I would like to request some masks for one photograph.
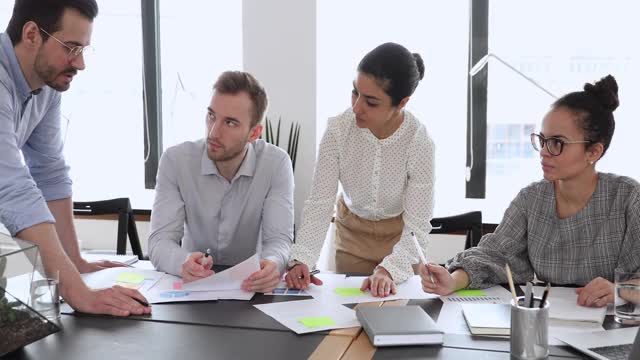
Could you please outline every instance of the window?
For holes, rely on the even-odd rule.
[[[118,197],[129,197],[134,208],[151,209],[155,191],[144,189],[144,165],[143,116],[141,7],[138,1],[114,0],[100,3],[99,14],[94,23],[92,41],[94,53],[87,61],[87,68],[78,74],[69,90],[62,95],[62,128],[65,139],[65,156],[71,167],[71,176],[74,182],[74,200],[86,201]],[[194,140],[203,137],[205,109],[209,102],[213,83],[221,71],[242,68],[242,2],[222,2],[192,1],[187,8],[173,1],[160,1],[160,24],[163,101],[163,142],[165,148],[186,140]],[[14,1],[1,1],[0,14],[11,14]],[[9,20],[9,15],[0,18],[0,27],[4,29]]]
[[[325,131],[327,119],[340,113],[350,106],[350,94],[358,63],[366,53],[382,43],[389,41],[400,43],[411,51],[420,53],[425,63],[426,74],[406,107],[425,124],[436,145],[435,216],[444,216],[459,213],[477,208],[475,200],[464,199],[465,193],[466,119],[469,22],[469,3],[464,1],[442,2],[428,2],[416,0],[390,2],[381,0],[371,1],[360,0],[356,1],[323,0],[317,2],[317,131],[318,143]]]
[[[640,89],[637,80],[640,74],[640,45],[633,41],[622,41],[625,35],[640,31],[636,16],[640,11],[640,5],[630,1],[610,2],[605,6],[599,1],[586,1],[574,0],[561,2],[545,0],[532,3],[490,2],[489,13],[489,51],[558,97],[572,91],[581,90],[584,83],[597,80],[610,73],[618,80],[621,107],[614,113],[616,120],[616,130],[609,150],[597,167],[599,171],[616,173],[640,179],[640,168],[629,164],[627,152],[633,151],[640,125],[636,120],[640,115],[640,105],[635,99]],[[485,222],[499,222],[505,209],[521,188],[532,182],[542,179],[538,153],[531,148],[528,134],[538,132],[543,118],[554,98],[499,61],[490,58],[487,107],[487,160],[486,199],[482,208]]]
[[[87,201],[129,196],[134,208],[149,208],[153,200],[153,192],[144,188],[144,164],[142,106],[142,41],[139,3],[126,0],[113,0],[100,3],[99,15],[93,23],[92,45],[95,50],[88,62],[86,69],[78,74],[71,87],[62,97],[62,128],[65,133],[65,156],[71,167],[71,176],[74,182],[74,200]]]
[[[209,104],[212,93],[212,86],[221,72],[229,70],[242,70],[242,1],[209,1],[205,0],[191,1],[187,7],[181,2],[170,0],[160,0],[160,43],[161,51],[163,143],[164,149],[185,141],[190,141],[202,138],[205,134],[205,122],[206,108]]]

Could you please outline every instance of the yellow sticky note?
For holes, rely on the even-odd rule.
[[[335,288],[334,291],[337,295],[342,296],[361,296],[366,294],[363,291],[358,288]]]
[[[116,282],[120,282],[127,283],[136,284],[141,283],[145,279],[143,275],[138,274],[129,272],[121,272],[116,279]]]
[[[298,322],[302,323],[305,327],[310,328],[314,328],[330,326],[336,325],[336,323],[331,317],[327,316],[322,316],[320,317],[309,317],[298,319]]]
[[[463,290],[459,290],[455,292],[458,296],[465,297],[486,296],[488,295],[483,291],[481,290],[472,289],[467,289]]]

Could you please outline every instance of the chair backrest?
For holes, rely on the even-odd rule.
[[[126,240],[128,235],[132,251],[139,259],[143,260],[144,258],[131,205],[129,198],[118,198],[108,200],[88,202],[74,202],[74,215],[81,218],[83,217],[97,219],[118,219],[118,231],[116,253],[123,256],[126,252]]]
[[[432,228],[431,234],[466,234],[465,250],[478,244],[482,235],[482,215],[480,211],[471,211],[463,214],[445,217],[436,218],[432,218],[431,222]]]

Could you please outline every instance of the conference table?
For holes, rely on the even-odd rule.
[[[307,297],[257,294],[249,301],[227,300],[182,303],[154,304],[151,315],[122,318],[77,313],[63,303],[60,324],[63,330],[33,343],[7,356],[8,359],[159,359],[306,359],[458,359],[467,358],[480,359],[509,359],[509,340],[505,339],[446,333],[443,346],[412,346],[377,348],[372,346],[365,332],[360,328],[342,329],[298,335],[257,309],[252,305],[276,302],[306,299]],[[440,299],[383,301],[349,306],[391,306],[418,305],[437,321],[443,303]],[[584,358],[579,352],[567,346],[550,346],[550,359]],[[621,327],[608,315],[603,325],[607,329]]]

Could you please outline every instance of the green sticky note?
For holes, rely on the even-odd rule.
[[[117,282],[129,283],[134,284],[138,284],[144,281],[145,277],[142,275],[134,273],[128,272],[121,272],[116,279]]]
[[[298,319],[298,322],[302,323],[305,327],[310,328],[314,328],[330,326],[336,325],[335,321],[332,318],[328,316],[322,316],[320,317],[309,317]]]
[[[470,297],[483,296],[487,296],[487,295],[484,291],[480,290],[470,289],[466,289],[464,290],[460,290],[456,291],[456,294],[462,297]]]
[[[361,296],[366,294],[363,291],[358,288],[335,288],[334,291],[337,295],[342,296]]]

